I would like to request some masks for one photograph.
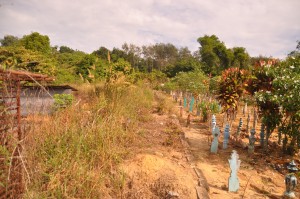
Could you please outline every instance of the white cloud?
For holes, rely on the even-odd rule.
[[[298,21],[300,14],[298,10],[300,6],[300,0],[216,0],[212,1],[202,0],[127,0],[101,0],[87,0],[83,1],[77,0],[2,0],[0,10],[0,38],[7,34],[15,35],[20,37],[33,31],[37,31],[50,37],[52,45],[66,45],[75,49],[91,52],[104,45],[109,48],[120,47],[124,42],[142,45],[159,42],[169,42],[179,46],[187,46],[193,51],[198,49],[197,38],[207,34],[216,34],[228,47],[239,46],[245,47],[252,56],[263,55],[283,58],[289,52],[295,48],[296,40],[300,40],[300,25]]]

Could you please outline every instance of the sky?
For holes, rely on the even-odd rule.
[[[284,58],[290,52],[296,48],[297,41],[300,40],[300,0],[0,0],[0,39],[7,35],[13,35],[19,37],[35,32],[49,36],[52,46],[60,46],[64,45],[75,49],[90,53],[102,46],[112,49],[114,47],[120,48],[125,42],[140,46],[158,43],[171,43],[178,47],[188,47],[192,52],[198,50],[200,46],[196,39],[205,35],[216,35],[229,48],[238,46],[245,47],[251,56],[271,56],[277,58]]]

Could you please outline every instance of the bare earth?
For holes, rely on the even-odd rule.
[[[126,177],[125,186],[121,198],[177,198],[190,199],[197,198],[196,188],[198,184],[199,177],[195,174],[195,168],[201,170],[209,187],[209,198],[214,199],[234,199],[247,198],[251,199],[270,198],[281,198],[285,189],[284,178],[286,171],[275,169],[274,164],[279,162],[283,165],[291,160],[286,157],[283,161],[271,151],[271,155],[263,155],[260,151],[259,146],[257,146],[253,155],[249,156],[246,149],[234,144],[232,140],[229,141],[228,149],[222,150],[222,143],[223,139],[222,132],[225,128],[218,121],[222,121],[221,115],[217,115],[217,124],[220,127],[221,133],[219,140],[219,149],[217,154],[210,154],[211,132],[209,128],[209,122],[204,123],[199,120],[201,119],[193,115],[190,127],[186,127],[186,123],[187,113],[185,112],[182,118],[177,117],[181,122],[173,116],[152,114],[152,120],[141,126],[139,131],[141,139],[136,141],[137,143],[132,148],[136,153],[122,164],[120,168],[124,173]],[[228,179],[230,174],[230,170],[228,160],[233,149],[240,155],[241,167],[238,173],[240,188],[237,193],[232,193],[228,192]],[[236,132],[237,126],[237,122],[232,125],[231,132]],[[242,117],[245,124],[246,118],[239,114],[237,120]],[[174,111],[179,116],[179,107],[176,107]],[[178,136],[182,130],[182,140]],[[184,145],[183,139],[187,141],[188,145]],[[259,124],[255,132],[259,133]],[[205,187],[205,183],[201,183],[200,187]],[[247,144],[247,138],[242,140]],[[245,131],[245,125],[242,130]],[[300,194],[296,193],[298,198]]]

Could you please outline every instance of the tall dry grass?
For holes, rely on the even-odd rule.
[[[151,90],[143,86],[136,86],[121,84],[115,84],[107,86],[99,84],[97,85],[83,85],[78,88],[79,92],[73,105],[52,115],[39,120],[40,116],[37,116],[30,121],[30,127],[26,134],[24,154],[26,158],[26,187],[25,198],[106,198],[110,195],[118,195],[118,190],[121,190],[124,183],[124,175],[116,169],[116,165],[129,153],[128,148],[135,139],[138,122],[148,117],[152,104],[153,98],[153,94]]]

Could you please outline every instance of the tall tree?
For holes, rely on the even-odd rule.
[[[15,36],[11,35],[5,35],[3,39],[0,39],[1,46],[11,46],[15,44],[19,41],[19,38]]]
[[[204,69],[203,67],[204,72],[209,73],[213,75],[218,75],[222,73],[220,72],[230,67],[234,56],[231,50],[227,49],[224,43],[220,41],[218,37],[214,35],[210,36],[206,35],[203,37],[199,37],[197,41],[198,41],[201,46],[199,51],[200,53],[201,59],[204,65]]]
[[[104,60],[107,60],[107,55],[109,51],[110,54],[110,50],[105,47],[101,46],[98,50],[94,51],[93,51],[92,55],[93,54],[100,58]]]
[[[242,69],[248,69],[249,67],[250,61],[250,57],[245,48],[241,47],[234,47],[233,49],[232,47],[233,55],[234,55],[233,64],[234,67],[238,67]]]
[[[40,52],[44,54],[50,54],[52,51],[52,49],[50,45],[50,40],[48,36],[46,35],[42,35],[37,32],[36,32],[31,33],[31,34],[23,36],[23,37],[21,40],[21,44],[27,49],[34,51]]]
[[[60,46],[59,51],[61,53],[72,53],[76,51],[71,48],[66,46]]]

